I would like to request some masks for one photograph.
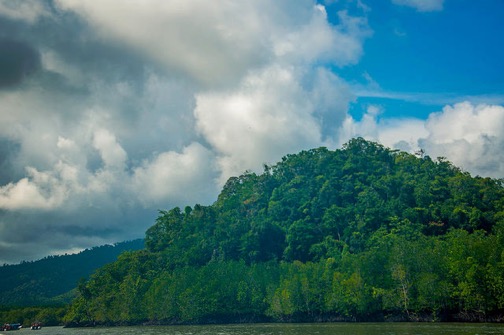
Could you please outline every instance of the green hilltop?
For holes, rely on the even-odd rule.
[[[146,231],[144,250],[121,253],[118,260],[101,268],[87,281],[79,284],[78,295],[69,308],[64,321],[69,325],[79,326],[93,324],[162,324],[218,322],[400,320],[502,321],[504,313],[504,190],[502,180],[474,177],[441,158],[435,160],[389,149],[357,137],[336,151],[320,148],[289,155],[273,166],[265,166],[262,174],[248,173],[228,180],[215,203],[209,206],[196,205],[161,211],[154,225]]]

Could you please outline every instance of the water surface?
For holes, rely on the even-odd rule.
[[[451,335],[469,335],[504,334],[504,325],[500,324],[437,323],[322,323],[318,324],[256,324],[222,325],[178,326],[146,326],[98,328],[76,328],[46,327],[41,330],[33,331],[25,329],[21,330],[22,334],[28,331],[33,335],[131,335],[141,334],[146,335]]]

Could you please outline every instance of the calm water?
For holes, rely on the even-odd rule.
[[[33,331],[26,329],[13,333],[20,335],[27,332],[34,335],[99,335],[103,334],[110,335],[131,335],[135,334],[150,335],[451,335],[467,335],[504,334],[504,325],[492,324],[409,323],[325,323],[323,324],[258,324],[234,325],[188,326],[124,327],[102,328],[92,328],[66,329],[59,327],[47,327],[37,331]]]

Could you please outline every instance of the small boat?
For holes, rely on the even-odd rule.
[[[18,323],[7,323],[2,326],[1,325],[1,330],[4,331],[18,330],[22,328],[22,325]]]
[[[32,330],[39,330],[43,327],[42,326],[40,322],[36,322],[32,323],[30,330],[31,329]]]

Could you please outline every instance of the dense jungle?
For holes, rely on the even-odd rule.
[[[398,320],[503,321],[504,303],[504,181],[469,175],[443,158],[433,159],[421,153],[414,155],[386,148],[379,144],[356,137],[336,151],[320,148],[289,155],[273,166],[265,166],[262,174],[248,172],[228,180],[214,204],[207,206],[197,205],[160,211],[155,224],[146,231],[144,250],[123,253],[117,261],[100,269],[86,282],[79,286],[79,297],[74,300],[64,320],[71,325],[101,324],[249,322],[253,321]]]

